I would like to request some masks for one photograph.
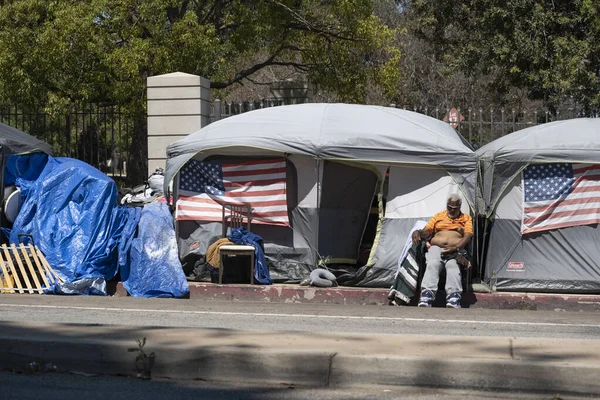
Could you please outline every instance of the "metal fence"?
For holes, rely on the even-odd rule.
[[[210,105],[212,106],[211,113],[211,123],[221,119],[240,114],[253,110],[290,104],[297,104],[297,102],[291,102],[280,99],[263,99],[259,100],[255,100],[240,102],[231,102],[216,100]]]
[[[147,147],[147,143],[132,143],[134,125],[117,105],[92,104],[78,107],[72,106],[68,112],[56,115],[40,112],[32,112],[13,106],[0,106],[0,121],[37,137],[53,146],[56,156],[66,156],[82,160],[115,178],[128,178],[127,168],[131,163],[133,146],[142,146]],[[495,139],[515,131],[532,126],[552,121],[582,117],[597,117],[597,114],[587,114],[574,107],[570,108],[565,106],[558,111],[552,111],[542,109],[518,110],[471,108],[464,109],[441,107],[432,108],[422,107],[397,107],[430,116],[447,122],[460,132],[467,141],[477,148]],[[253,110],[302,102],[306,99],[265,99],[261,100],[240,102],[214,101],[212,105],[211,122]],[[140,171],[146,171],[145,166],[140,166]]]
[[[500,137],[525,128],[553,121],[585,117],[598,117],[597,113],[585,113],[581,110],[574,107],[565,107],[561,110],[553,111],[542,109],[524,109],[520,110],[499,108],[469,108],[465,109],[442,107],[431,108],[425,107],[411,107],[405,106],[399,107],[393,104],[389,107],[399,108],[427,115],[444,121],[452,125],[475,149]],[[238,102],[214,101],[211,118],[212,123],[217,120],[257,109],[283,105],[288,103],[280,99],[266,99],[257,101]]]
[[[11,126],[28,133],[50,144],[53,148],[55,156],[63,156],[79,159],[99,169],[114,178],[127,178],[127,166],[130,160],[130,150],[133,126],[118,106],[93,104],[80,107],[73,107],[67,112],[63,114],[53,115],[46,113],[27,111],[14,106],[0,106],[0,122]]]
[[[516,131],[530,127],[554,121],[586,117],[598,117],[597,113],[586,113],[574,107],[565,107],[561,110],[552,111],[545,109],[523,109],[519,110],[499,108],[468,108],[464,110],[457,108],[436,108],[432,109],[412,107],[401,107],[404,109],[424,114],[444,121],[452,125],[475,149],[496,139]]]

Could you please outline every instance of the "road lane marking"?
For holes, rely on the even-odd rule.
[[[276,317],[297,318],[333,319],[354,320],[371,320],[394,321],[444,323],[450,323],[492,325],[541,326],[571,327],[600,328],[600,324],[548,323],[550,322],[526,322],[504,321],[489,321],[467,320],[423,318],[392,317],[352,316],[328,315],[304,314],[255,313],[247,312],[208,311],[186,310],[171,310],[149,309],[127,308],[103,307],[66,306],[48,305],[38,305],[4,304],[0,303],[0,307],[25,308],[58,309],[86,311],[130,312],[149,313],[180,314],[228,316]]]

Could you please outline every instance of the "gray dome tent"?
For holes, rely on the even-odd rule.
[[[216,162],[284,157],[286,161],[287,205],[290,220],[288,226],[253,225],[252,230],[264,238],[267,258],[271,264],[271,276],[276,281],[297,281],[307,276],[320,259],[335,263],[356,265],[360,247],[374,197],[380,199],[378,228],[363,277],[354,283],[358,285],[385,287],[392,283],[402,246],[415,221],[425,219],[445,208],[447,193],[461,191],[465,199],[464,212],[473,204],[477,170],[475,153],[459,134],[446,123],[414,112],[377,106],[338,104],[302,104],[256,110],[216,122],[168,146],[165,179],[165,190],[190,160]],[[179,221],[179,244],[182,257],[191,251],[203,252],[212,238],[220,233],[219,222]],[[178,195],[178,185],[175,179],[174,194]],[[382,185],[387,175],[387,185]]]
[[[0,123],[0,145],[3,150],[3,154],[22,154],[34,152],[43,152],[49,155],[52,155],[52,147],[48,144],[32,136],[10,126]]]
[[[529,233],[521,226],[526,204],[523,187],[523,174],[528,174],[529,168],[549,166],[558,163],[573,167],[579,164],[600,164],[600,119],[581,118],[548,123],[521,130],[498,139],[476,150],[483,170],[483,195],[489,227],[486,240],[485,269],[484,277],[500,290],[553,292],[600,292],[600,265],[598,261],[600,254],[600,231],[597,224],[578,225],[544,230]]]

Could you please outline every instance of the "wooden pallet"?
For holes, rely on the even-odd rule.
[[[48,263],[42,252],[36,246],[20,244],[18,245],[12,244],[8,246],[5,244],[0,247],[0,269],[2,273],[2,279],[0,279],[0,292],[5,293],[36,293],[41,294],[44,290],[48,289],[57,282],[62,283],[63,281]]]

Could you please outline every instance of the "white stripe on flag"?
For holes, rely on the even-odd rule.
[[[227,193],[247,193],[267,191],[280,191],[285,192],[286,187],[285,183],[273,183],[275,184],[257,186],[257,187],[252,186],[236,187]]]
[[[225,183],[230,182],[240,182],[261,181],[278,180],[285,179],[285,172],[278,172],[276,173],[268,174],[246,175],[224,176],[223,180]]]

